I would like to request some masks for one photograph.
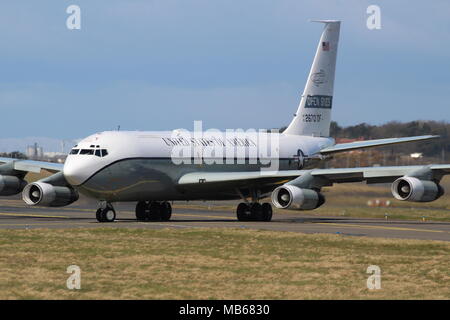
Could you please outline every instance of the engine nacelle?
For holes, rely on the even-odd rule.
[[[437,199],[444,194],[444,189],[438,184],[432,181],[425,180],[421,180],[417,178],[413,177],[404,176],[404,177],[399,178],[392,183],[391,190],[393,195],[396,199],[404,201],[423,202],[428,202],[433,201]]]
[[[37,205],[53,207],[59,207],[68,205],[78,200],[79,196],[77,191],[72,188],[61,186],[54,186],[50,184],[43,182],[36,182],[26,185],[22,193],[22,197],[26,204],[31,205]]]
[[[27,182],[26,181],[15,176],[1,175],[0,176],[0,196],[8,196],[17,194],[21,192],[27,184]]]
[[[297,187],[293,185],[284,185],[277,188],[273,191],[271,196],[272,202],[277,208],[285,209],[304,210],[311,210],[315,209],[319,207],[325,203],[325,199],[323,195],[316,191],[309,189],[304,189]]]

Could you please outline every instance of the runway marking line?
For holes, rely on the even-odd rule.
[[[10,213],[2,212],[1,211],[0,216],[14,216],[31,217],[36,217],[53,218],[63,218],[68,219],[71,217],[63,216],[45,215],[32,214],[28,214],[22,213],[24,214],[16,213]]]
[[[91,225],[90,223],[74,223],[69,226],[67,224],[61,223],[51,223],[43,222],[41,223],[32,223],[12,224],[0,224],[0,231],[2,229],[6,230],[5,229],[7,228],[1,228],[3,226],[7,226],[12,227],[10,226],[25,227],[39,227],[44,228],[50,226],[68,226],[68,228],[71,228],[71,226],[86,226],[84,227]]]
[[[420,232],[443,233],[450,233],[450,232],[444,230],[440,230],[420,229],[399,227],[379,226],[367,226],[355,224],[337,223],[315,222],[310,222],[313,224],[327,225],[331,227],[337,227],[344,228],[346,227],[364,229],[381,229],[388,230],[407,231]],[[10,213],[4,212],[0,212],[0,216],[14,216],[29,217],[52,218],[57,218],[70,219],[70,217],[66,216],[46,215],[40,214]],[[226,216],[195,214],[185,214],[177,213],[173,215],[176,216],[196,217],[203,218],[216,218],[225,219],[230,221],[234,221],[236,219]],[[0,224],[4,226],[19,226],[34,225],[32,224],[28,224]],[[89,209],[75,209],[75,208],[71,210],[90,211]],[[125,211],[125,213],[134,213],[131,211]],[[45,222],[36,224],[37,225],[41,225]],[[63,209],[70,210],[68,207]],[[57,225],[61,223],[53,223]],[[78,222],[73,224],[79,224]],[[185,227],[183,226],[180,225],[180,227]]]
[[[177,216],[185,216],[200,217],[219,218],[224,219],[235,220],[227,216],[214,216],[210,215],[194,214],[183,214],[175,213],[172,215]],[[81,211],[94,213],[96,211],[92,209],[74,208],[60,208],[58,209],[54,209],[55,213],[59,210],[70,211],[75,213]],[[127,210],[125,211],[119,211],[119,213],[133,214],[136,212]],[[8,205],[8,207],[13,207],[24,208],[23,206],[17,205]],[[41,207],[36,207],[39,208]]]
[[[36,206],[35,208],[44,208],[52,210],[56,212],[61,210],[75,212],[81,211],[90,212],[95,212],[95,210],[93,209],[74,208],[60,208],[56,209],[40,206]],[[34,207],[28,207],[23,205],[13,205],[9,204],[1,207],[5,207],[22,208],[32,208]]]
[[[183,216],[198,217],[215,218],[226,219],[232,221],[236,220],[235,219],[228,216],[214,216],[210,215],[192,214],[181,214],[175,213],[172,215],[177,216]]]
[[[364,229],[382,229],[389,230],[408,231],[423,232],[442,233],[450,233],[450,232],[442,230],[419,229],[407,228],[397,227],[377,226],[367,226],[351,224],[327,223],[314,223],[316,224],[327,225],[337,227],[350,227]]]

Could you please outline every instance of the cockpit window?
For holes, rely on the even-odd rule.
[[[81,149],[80,154],[81,155],[92,155],[94,154],[94,150],[92,149]]]
[[[90,149],[72,149],[70,152],[71,155],[77,155],[75,154],[84,155],[94,155],[98,157],[104,157],[108,155],[108,153],[107,149],[104,149],[96,148],[100,146],[97,146],[97,147]]]

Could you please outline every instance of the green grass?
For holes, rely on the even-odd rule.
[[[142,230],[119,228],[101,228],[103,229],[36,230],[0,230],[0,299],[450,299],[449,283],[450,279],[449,258],[450,243],[431,241],[345,237],[337,235],[312,235],[292,233],[234,229]],[[380,266],[382,273],[382,290],[371,291],[366,288],[367,267],[373,264]],[[66,288],[66,267],[74,263],[81,267],[81,290],[72,291]]]

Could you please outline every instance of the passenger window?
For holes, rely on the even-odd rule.
[[[92,149],[83,149],[80,151],[80,155],[92,155],[94,154],[94,150]]]
[[[101,149],[102,151],[102,156],[104,157],[108,155],[108,153],[106,149]]]
[[[78,154],[79,150],[80,149],[72,149],[70,153],[72,155]]]

